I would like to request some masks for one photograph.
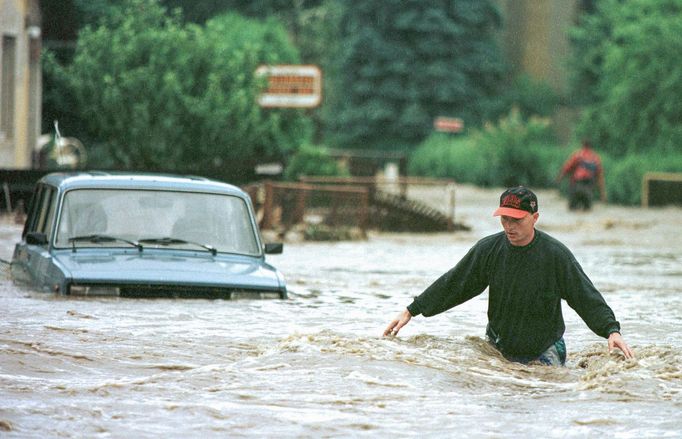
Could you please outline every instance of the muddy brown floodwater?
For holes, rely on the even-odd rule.
[[[565,303],[567,367],[524,366],[505,361],[484,342],[487,292],[440,316],[415,318],[396,338],[380,337],[388,322],[433,280],[456,263],[476,240],[501,228],[492,216],[500,191],[461,186],[457,188],[456,220],[471,225],[471,231],[442,234],[373,234],[364,242],[318,243],[286,243],[284,254],[267,259],[283,271],[290,287],[289,301],[219,301],[162,299],[72,298],[31,291],[13,285],[6,264],[0,265],[0,436],[10,438],[84,437],[93,438],[280,437],[569,437],[661,438],[682,437],[682,208],[645,209],[598,205],[590,214],[567,212],[565,202],[555,191],[538,191],[541,216],[537,226],[567,244],[616,313],[625,338],[637,354],[636,360],[625,360],[619,353],[607,354],[606,341],[595,336]],[[0,223],[0,259],[10,259],[21,228],[6,217]]]

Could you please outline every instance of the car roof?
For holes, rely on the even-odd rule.
[[[146,173],[109,172],[101,171],[90,171],[86,172],[74,172],[66,173],[58,172],[47,174],[41,178],[40,182],[57,187],[61,191],[86,188],[105,189],[113,188],[124,189],[147,189],[213,192],[243,197],[247,196],[245,192],[236,186],[226,183],[198,176]]]

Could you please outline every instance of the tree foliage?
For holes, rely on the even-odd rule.
[[[596,3],[595,13],[587,16],[573,32],[575,50],[573,84],[575,93],[586,106],[577,130],[581,135],[594,138],[595,143],[617,156],[649,150],[676,151],[682,142],[682,69],[677,57],[682,51],[682,0],[604,0]]]
[[[550,117],[554,114],[561,100],[557,92],[546,82],[541,80],[537,80],[526,74],[522,74],[513,79],[505,91],[499,98],[496,103],[498,110],[494,113],[499,118],[504,116],[512,109],[516,108],[524,119],[528,119],[533,116]]]
[[[436,116],[455,116],[463,118],[467,124],[480,124],[484,119],[501,82],[503,68],[493,33],[499,22],[499,15],[491,0],[455,0],[435,2],[388,0],[375,1],[349,0],[346,4],[346,13],[341,25],[341,39],[344,45],[341,55],[340,73],[342,94],[335,117],[336,144],[343,147],[401,149],[417,144],[429,134]]]
[[[229,12],[235,12],[247,16],[257,18],[266,18],[274,16],[282,20],[288,26],[298,21],[298,16],[304,11],[317,6],[324,0],[200,0],[161,0],[161,4],[171,9],[180,8],[186,20],[197,23],[203,23],[214,16]]]
[[[291,39],[299,50],[301,62],[305,64],[313,64],[319,66],[323,73],[323,105],[307,112],[315,126],[315,142],[322,142],[327,121],[335,119],[335,103],[339,94],[338,65],[339,50],[342,44],[339,38],[339,23],[345,9],[344,0],[217,0],[196,2],[195,0],[161,0],[161,3],[172,9],[178,8],[187,22],[202,23],[215,15],[229,11],[256,18],[263,19],[274,17],[282,23]]]
[[[118,14],[109,14],[98,27],[89,27],[81,31],[74,60],[57,76],[67,83],[75,98],[75,108],[83,125],[83,138],[90,144],[98,144],[115,166],[136,169],[171,170],[212,174],[248,166],[256,161],[278,159],[309,137],[308,119],[298,110],[263,110],[257,104],[257,96],[265,84],[253,74],[259,64],[296,63],[299,55],[289,41],[283,28],[275,21],[257,22],[235,15],[226,15],[213,18],[202,27],[193,24],[183,25],[177,14],[169,14],[153,0],[128,0]]]

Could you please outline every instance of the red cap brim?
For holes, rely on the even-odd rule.
[[[517,209],[505,207],[500,207],[494,212],[493,216],[508,216],[513,218],[520,219],[530,214],[530,213],[524,210]]]

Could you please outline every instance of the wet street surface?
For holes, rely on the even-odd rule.
[[[389,321],[438,276],[453,266],[479,238],[500,230],[499,219],[491,217],[501,191],[458,186],[455,219],[472,227],[470,231],[438,234],[371,234],[367,241],[330,243],[286,243],[283,255],[267,257],[288,278],[289,300],[216,300],[72,298],[33,291],[13,284],[6,264],[0,265],[0,432],[1,438],[90,437],[181,438],[190,437],[535,437],[588,437],[651,438],[682,437],[682,208],[646,209],[599,205],[590,213],[567,212],[565,201],[554,191],[538,191],[540,216],[537,227],[566,243],[612,308],[637,359],[625,360],[619,351],[609,354],[605,340],[595,336],[565,302],[567,367],[526,366],[506,361],[485,342],[487,292],[437,317],[415,317],[396,338],[380,336]],[[9,260],[22,229],[10,216],[0,219],[0,259]]]

